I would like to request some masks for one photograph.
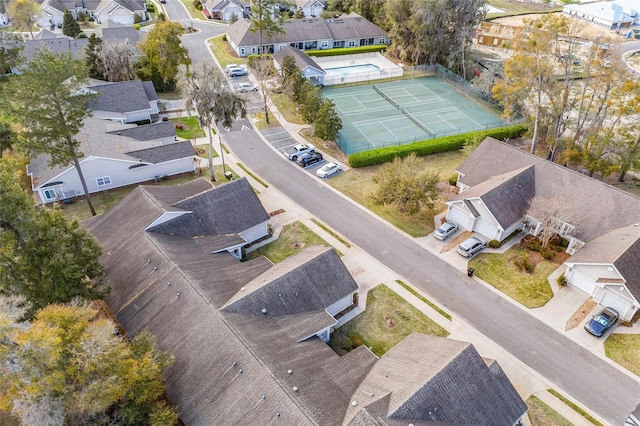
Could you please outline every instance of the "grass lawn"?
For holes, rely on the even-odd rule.
[[[320,245],[330,247],[328,243],[299,221],[284,226],[278,239],[250,253],[249,258],[261,255],[266,256],[269,260],[275,264],[295,254],[307,246]]]
[[[633,373],[640,376],[640,351],[637,349],[640,348],[640,335],[631,334],[611,334],[606,340],[604,344],[605,352],[608,357]]]
[[[442,328],[386,286],[381,284],[368,292],[366,310],[355,318],[338,329],[339,333],[349,337],[355,343],[359,340],[373,351],[377,356],[381,356],[393,347],[412,332],[417,332],[444,337],[448,336],[448,332]],[[340,342],[333,342],[332,347],[339,346]]]
[[[571,426],[571,423],[535,396],[531,396],[527,399],[526,404],[529,410],[528,414],[530,421],[533,426]]]
[[[209,41],[211,50],[218,61],[223,68],[230,64],[245,65],[249,62],[247,58],[241,58],[237,56],[228,42],[223,40],[224,34],[214,38]]]
[[[204,17],[203,13],[195,8],[193,5],[193,1],[191,0],[181,0],[187,10],[192,18],[197,19],[203,19]]]
[[[182,95],[177,90],[173,90],[173,91],[162,92],[158,92],[157,94],[159,99],[162,100],[177,100],[182,99]]]
[[[200,126],[198,117],[193,116],[191,117],[183,117],[173,118],[170,120],[179,126],[175,128],[177,136],[181,138],[190,140],[196,138],[201,138],[206,136],[205,132]],[[179,128],[180,125],[183,128]]]
[[[372,179],[381,165],[372,166],[349,170],[327,180],[328,184],[346,195],[410,235],[416,237],[426,236],[434,230],[433,216],[447,209],[445,203],[438,203],[434,212],[422,211],[414,215],[403,214],[393,207],[376,205],[369,195],[376,189]],[[438,172],[443,182],[455,173],[455,168],[463,161],[462,154],[457,151],[453,151],[421,157],[425,168]]]
[[[527,2],[522,2],[511,0],[492,0],[488,1],[489,6],[490,5],[503,10],[512,14],[522,14],[527,13],[536,12],[553,9],[554,8],[548,7],[541,7],[531,8],[531,3]]]
[[[285,120],[291,123],[298,124],[306,124],[302,117],[300,113],[297,112],[296,104],[288,98],[288,96],[284,93],[271,93],[269,96],[279,112],[283,115]]]
[[[514,259],[526,252],[520,246],[514,246],[502,254],[496,253],[481,253],[469,262],[469,267],[474,268],[477,276],[518,302],[529,308],[533,308],[543,306],[554,295],[549,285],[547,278],[559,265],[549,261],[542,261],[536,265],[534,272],[530,274],[519,271],[512,263]]]
[[[196,146],[196,155],[199,157],[207,159],[209,158],[209,148],[210,148],[209,144],[200,144]],[[213,158],[215,158],[219,156],[219,155],[215,149],[215,145],[214,145],[213,154]],[[214,143],[215,144],[215,140]]]

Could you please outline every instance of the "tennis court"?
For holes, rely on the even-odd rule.
[[[398,145],[431,138],[503,126],[503,121],[496,115],[460,93],[443,81],[435,77],[427,77],[416,79],[346,88],[324,90],[324,95],[333,100],[344,124],[338,143],[342,150],[348,154],[393,145]]]

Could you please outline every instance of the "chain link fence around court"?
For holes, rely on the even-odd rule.
[[[499,127],[505,124],[496,114],[496,104],[483,98],[487,95],[458,81],[451,84],[452,79],[450,74],[440,70],[440,74],[450,78],[417,79],[415,83],[410,83],[405,79],[400,79],[394,82],[378,83],[371,85],[372,92],[356,87],[329,90],[342,113],[345,126],[339,133],[337,144],[347,154],[385,147],[402,145],[419,141]],[[397,112],[393,112],[366,93],[376,94]],[[474,101],[491,108],[480,108]],[[430,70],[437,71],[437,66],[428,66]]]

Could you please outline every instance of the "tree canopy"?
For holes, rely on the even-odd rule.
[[[230,127],[237,118],[246,116],[246,111],[243,99],[229,87],[228,82],[216,66],[209,62],[205,61],[199,63],[190,70],[186,67],[181,67],[178,86],[184,98],[189,112],[194,108],[197,113],[201,125],[209,134],[209,167],[211,180],[215,181],[213,165],[213,139],[212,124],[220,124],[225,127]],[[223,149],[220,156],[224,156]]]
[[[32,199],[19,185],[19,178],[10,162],[7,158],[0,158],[0,203],[3,207],[0,211],[0,293],[22,296],[29,305],[26,315],[30,316],[39,309],[51,303],[66,303],[77,297],[88,299],[98,299],[104,297],[105,291],[97,288],[104,272],[99,262],[101,248],[97,241],[76,221],[69,221],[59,209],[36,209]]]
[[[140,68],[138,72],[140,79],[153,81],[155,88],[160,91],[170,90],[174,88],[178,71],[180,65],[189,65],[191,61],[188,56],[188,51],[181,43],[180,37],[184,31],[181,23],[169,21],[165,19],[160,19],[148,33],[147,37],[142,41],[138,45],[143,55],[139,62]]]
[[[382,165],[372,181],[378,186],[372,195],[375,202],[379,204],[393,206],[402,212],[413,214],[418,212],[423,208],[432,210],[440,193],[437,186],[440,179],[438,174],[425,169],[423,162],[412,152],[410,155],[404,158],[396,157],[393,162]]]
[[[0,339],[7,344],[0,345],[0,354],[5,361],[0,368],[4,382],[0,389],[0,409],[11,412],[25,424],[36,425],[126,424],[135,425],[174,425],[177,421],[177,412],[164,401],[163,370],[172,364],[171,357],[157,349],[154,337],[147,332],[141,332],[130,342],[118,335],[116,327],[110,320],[100,317],[96,309],[84,303],[75,303],[66,305],[50,305],[39,311],[31,323],[17,323],[0,312]]]
[[[80,178],[88,205],[93,215],[96,214],[78,159],[83,155],[80,149],[80,142],[76,137],[82,128],[84,119],[90,115],[98,94],[83,89],[87,81],[88,71],[86,65],[80,60],[73,59],[68,52],[56,54],[46,50],[40,50],[28,63],[19,77],[11,80],[11,100],[14,116],[19,118],[23,127],[18,139],[18,145],[30,155],[49,154],[49,166],[74,164]]]
[[[67,36],[74,38],[77,38],[82,32],[79,24],[68,9],[64,12],[62,28],[62,33]]]
[[[7,15],[11,18],[14,28],[21,31],[28,30],[32,39],[34,39],[33,28],[33,17],[39,13],[40,7],[38,3],[34,0],[12,0],[7,7]]]
[[[264,53],[264,37],[271,37],[275,35],[284,33],[283,22],[284,17],[280,6],[284,6],[288,5],[288,1],[272,0],[251,0],[250,4],[252,21],[251,32],[258,33],[259,43],[259,53]]]

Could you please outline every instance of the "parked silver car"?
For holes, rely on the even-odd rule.
[[[453,222],[447,221],[440,226],[434,233],[435,238],[442,241],[454,234],[458,230],[458,225]]]
[[[486,247],[486,242],[477,237],[470,237],[458,246],[457,252],[461,255],[468,258],[472,257],[474,255]]]

